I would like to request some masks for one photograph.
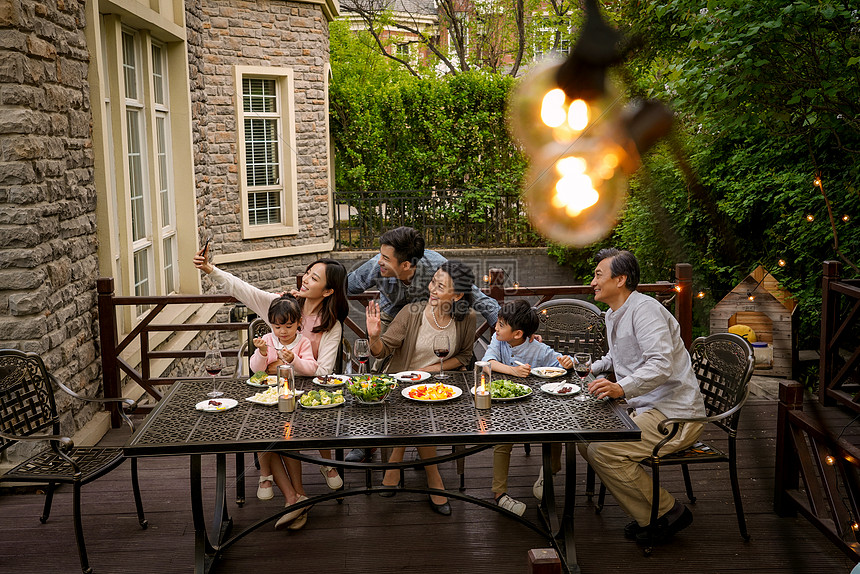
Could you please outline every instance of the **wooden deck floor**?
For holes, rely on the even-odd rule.
[[[277,532],[267,525],[228,549],[216,572],[223,574],[258,572],[385,573],[392,572],[525,574],[528,549],[547,546],[541,538],[522,525],[476,506],[454,501],[452,517],[434,515],[422,495],[402,493],[391,499],[363,495],[315,506],[303,531]],[[647,559],[621,532],[628,519],[611,498],[603,513],[597,516],[583,494],[584,464],[578,465],[576,527],[577,550],[582,573],[636,572],[641,573],[848,573],[854,565],[803,518],[778,518],[771,510],[776,424],[776,401],[758,400],[748,403],[741,424],[740,476],[751,541],[744,544],[738,532],[726,470],[693,469],[693,479],[699,500],[692,507],[695,523]],[[150,529],[143,531],[137,526],[127,464],[84,489],[84,522],[91,563],[97,573],[187,573],[193,570],[194,529],[191,523],[188,479],[190,466],[185,456],[141,460],[141,484]],[[43,526],[38,519],[44,497],[40,492],[0,490],[0,572],[23,574],[80,572],[71,520],[70,488],[58,491],[50,520]],[[510,494],[528,504],[527,515],[535,516],[537,504],[530,492],[541,459],[536,453],[527,458],[517,445],[512,460]],[[468,494],[489,497],[492,455],[487,451],[466,460]],[[263,503],[254,497],[255,484],[248,484],[248,503],[241,509],[231,502],[230,512],[240,528],[270,513],[279,503],[277,498]],[[326,490],[321,474],[306,465],[305,480],[309,493]],[[667,487],[685,501],[679,470],[664,472]],[[446,463],[441,469],[449,487],[457,485],[454,463]],[[351,471],[346,474],[348,483],[361,484],[365,474]],[[423,475],[410,470],[406,476],[407,483],[421,483]],[[105,440],[123,442],[123,436],[111,433]],[[209,463],[204,470],[211,483],[214,470]],[[257,475],[252,466],[248,471],[254,482]]]

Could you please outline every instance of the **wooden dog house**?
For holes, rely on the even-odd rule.
[[[794,367],[797,363],[795,311],[798,305],[789,292],[782,289],[774,277],[760,265],[717,304],[710,313],[710,333],[724,333],[732,326],[738,324],[748,325],[754,331],[759,342],[766,342],[771,346],[773,355],[773,367],[768,369],[756,369],[754,374],[792,379],[794,374]]]

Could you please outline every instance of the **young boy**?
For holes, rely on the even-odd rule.
[[[526,300],[517,300],[504,303],[501,307],[494,335],[482,360],[488,361],[493,371],[524,378],[529,375],[532,367],[559,366],[569,369],[574,365],[570,356],[561,356],[545,343],[529,340],[539,326],[539,317],[535,309]],[[497,505],[521,516],[527,506],[506,494],[512,444],[504,444],[494,446],[493,482],[492,489]]]

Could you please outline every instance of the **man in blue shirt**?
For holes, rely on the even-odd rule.
[[[380,253],[364,263],[347,276],[347,290],[349,294],[359,294],[371,289],[377,289],[380,293],[378,302],[382,313],[383,330],[387,327],[400,310],[409,303],[427,300],[429,296],[428,286],[437,269],[448,260],[437,252],[425,248],[425,240],[418,231],[410,227],[398,227],[383,234],[380,239]],[[473,285],[473,308],[482,315],[492,328],[497,321],[499,305],[496,300],[484,294],[478,287]],[[368,460],[372,454],[372,449],[354,449],[344,459],[349,462],[357,462]]]
[[[437,252],[424,248],[424,239],[418,231],[409,227],[399,227],[383,234],[380,239],[380,253],[364,263],[347,276],[347,290],[349,294],[360,294],[369,289],[377,289],[380,294],[378,303],[383,313],[383,324],[387,325],[405,305],[413,302],[427,300],[429,296],[428,285],[436,271],[447,259]],[[495,324],[498,316],[499,304],[495,299],[484,294],[478,287],[473,285],[472,290],[474,301],[473,308],[483,316],[492,328]]]

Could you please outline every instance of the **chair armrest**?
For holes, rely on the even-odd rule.
[[[652,451],[652,457],[658,457],[659,450],[670,440],[676,435],[682,423],[693,422],[700,422],[704,424],[725,419],[735,414],[745,403],[749,395],[749,386],[747,386],[743,397],[734,407],[718,415],[707,417],[677,418],[668,418],[658,423],[658,431],[662,434],[667,435],[664,439],[657,443]]]
[[[243,358],[245,360],[248,349],[248,341],[244,341],[240,347],[237,356],[236,378],[245,376],[244,373],[244,365]],[[251,374],[249,371],[249,376]],[[249,367],[250,372],[250,366]]]
[[[49,377],[57,387],[76,399],[83,401],[103,404],[120,403],[124,406],[119,412],[121,416],[130,427],[133,433],[135,429],[134,424],[128,416],[125,407],[128,407],[129,410],[133,410],[136,402],[129,398],[120,397],[110,398],[92,398],[81,395],[77,393],[70,388],[59,381],[53,374],[49,373]]]
[[[10,441],[53,441],[60,443],[60,447],[64,450],[71,450],[74,446],[73,440],[69,437],[58,435],[49,434],[15,435],[0,432],[0,438]]]

